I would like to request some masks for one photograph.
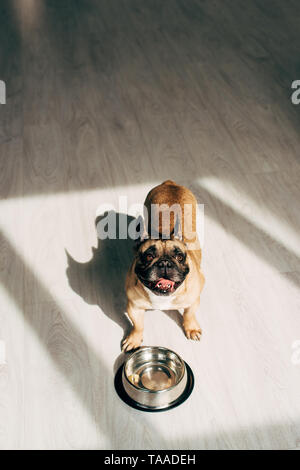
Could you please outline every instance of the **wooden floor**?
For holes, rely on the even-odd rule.
[[[300,340],[300,108],[291,104],[291,82],[300,78],[299,51],[300,7],[298,0],[219,0],[63,0],[0,0],[0,77],[7,85],[7,105],[0,105],[0,340],[2,363],[0,367],[0,448],[5,449],[98,449],[287,449],[300,447],[300,369],[295,342]],[[129,324],[124,312],[124,277],[132,253],[127,240],[108,240],[97,243],[95,220],[99,206],[104,203],[117,204],[120,196],[128,196],[128,203],[141,203],[151,186],[169,177],[188,186],[205,206],[205,236],[203,269],[207,280],[198,317],[204,332],[200,343],[187,342],[183,334],[178,313],[147,312],[144,343],[174,348],[191,366],[195,375],[195,389],[189,400],[177,409],[165,413],[145,414],[132,410],[120,401],[113,388],[114,372],[122,360],[119,344]]]

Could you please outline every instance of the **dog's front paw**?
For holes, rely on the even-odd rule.
[[[188,339],[191,339],[196,341],[200,341],[202,333],[202,330],[196,319],[192,319],[190,320],[186,320],[183,322],[183,326],[185,334]]]
[[[122,345],[122,351],[127,352],[133,349],[134,349],[138,348],[141,344],[143,340],[143,332],[132,330],[132,331],[123,342]]]

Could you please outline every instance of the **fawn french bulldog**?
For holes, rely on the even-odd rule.
[[[204,283],[204,277],[201,271],[201,250],[196,231],[197,203],[196,198],[190,190],[169,180],[153,188],[148,194],[144,203],[145,233],[137,242],[135,256],[126,278],[127,313],[133,324],[132,330],[121,346],[124,351],[129,351],[140,346],[143,340],[144,318],[144,312],[149,309],[178,310],[183,309],[183,327],[186,337],[193,340],[200,340],[202,332],[195,315],[200,302],[200,296]]]

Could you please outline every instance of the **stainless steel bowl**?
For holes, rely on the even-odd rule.
[[[133,353],[126,361],[123,368],[122,381],[125,391],[134,401],[148,409],[161,409],[169,406],[179,398],[183,393],[187,384],[187,373],[184,361],[174,352],[168,349],[161,347],[142,347]]]

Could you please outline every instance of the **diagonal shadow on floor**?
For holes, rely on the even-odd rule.
[[[236,211],[223,201],[201,186],[201,183],[192,183],[190,187],[205,206],[210,206],[213,210],[212,216],[215,222],[222,226],[223,229],[232,235],[263,260],[279,272],[283,272],[282,265],[283,260],[289,265],[294,267],[288,270],[287,272],[299,270],[300,264],[300,259],[298,255],[285,246],[279,241],[272,237],[263,230],[255,225],[242,214]]]
[[[89,413],[91,418],[100,429],[102,434],[113,444],[115,432],[110,423],[110,418],[107,414],[108,407],[106,407],[100,391],[109,377],[110,383],[110,390],[109,395],[115,400],[115,404],[118,408],[119,418],[124,422],[134,418],[136,427],[143,434],[146,427],[149,436],[159,434],[158,429],[154,429],[143,414],[137,413],[122,403],[116,395],[114,389],[112,372],[107,367],[90,345],[86,343],[82,335],[69,316],[59,304],[50,294],[47,289],[26,264],[4,235],[0,232],[0,245],[4,247],[7,258],[14,267],[13,273],[17,273],[13,283],[8,279],[7,270],[0,270],[0,280],[6,290],[17,306],[25,321],[30,327],[50,357],[57,370],[64,376],[72,390],[77,394],[79,400]],[[59,354],[57,340],[51,348],[52,342],[45,341],[42,313],[35,314],[23,306],[23,298],[16,286],[22,286],[24,274],[40,293],[40,298],[45,299],[45,303],[51,303],[56,306],[51,318],[47,317],[47,325],[54,328],[58,321],[64,326],[64,335],[59,337]],[[84,370],[85,377],[84,381],[77,376]],[[73,354],[76,347],[82,351],[80,355]],[[65,363],[65,357],[72,357],[72,362]],[[97,388],[98,394],[94,393]],[[160,441],[164,442],[163,436]]]
[[[7,291],[22,313],[24,308],[22,296],[17,295],[15,286],[22,283],[22,279],[24,272],[30,279],[31,285],[35,284],[37,289],[41,291],[40,297],[44,298],[46,302],[50,302],[56,304],[65,325],[66,338],[60,346],[61,349],[73,348],[74,339],[80,342],[80,350],[85,352],[84,357],[79,358],[85,369],[85,383],[81,384],[78,375],[80,370],[76,361],[71,366],[65,367],[64,360],[60,360],[56,350],[51,349],[45,341],[43,325],[39,313],[38,318],[30,313],[23,313],[25,320],[48,353],[57,370],[66,378],[70,387],[74,390],[83,406],[87,409],[92,419],[100,429],[103,434],[114,444],[115,432],[113,428],[107,425],[110,421],[102,402],[102,397],[95,398],[94,389],[101,384],[95,383],[94,370],[98,371],[96,375],[106,382],[106,377],[110,377],[112,397],[114,396],[113,383],[113,378],[110,372],[92,348],[84,340],[82,336],[68,315],[66,315],[61,307],[48,292],[46,288],[36,277],[22,259],[4,235],[0,233],[0,242],[5,248],[8,258],[14,266],[15,272],[18,273],[19,279],[15,279],[16,283],[9,282],[6,270],[0,271],[0,280]],[[288,447],[296,447],[299,443],[296,436],[300,431],[300,423],[296,421],[292,423],[277,423],[271,426],[254,426],[235,430],[231,432],[226,431],[226,435],[221,432],[208,435],[192,436],[183,436],[180,445],[165,441],[163,436],[159,437],[160,448],[167,449],[177,448],[181,449],[226,448],[237,448],[237,442],[241,443],[238,448],[251,448],[251,436],[255,434],[264,437],[264,442],[268,442],[269,437],[274,433],[278,434],[289,429],[295,438],[295,445],[288,443]],[[121,420],[125,421],[134,417],[135,423],[135,428],[145,435],[145,427],[150,440],[144,444],[144,448],[154,449],[151,445],[151,436],[159,436],[159,428],[152,426],[144,415],[129,409],[115,398]],[[57,314],[53,318],[53,323],[57,321]],[[52,320],[47,319],[48,325]],[[117,448],[123,448],[121,444]],[[287,447],[285,442],[283,448]]]

